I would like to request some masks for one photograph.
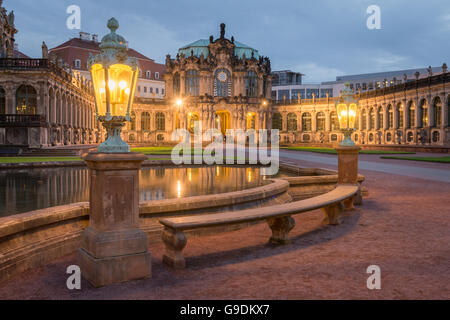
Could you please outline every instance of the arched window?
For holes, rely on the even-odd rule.
[[[367,113],[365,109],[362,112],[361,116],[362,118],[362,125],[361,130],[366,130],[367,128]]]
[[[317,131],[324,131],[325,129],[325,114],[323,112],[319,112],[318,114],[317,112],[316,119],[317,127]]]
[[[428,125],[428,107],[425,99],[422,99],[419,106],[420,112],[422,116],[421,119],[420,118],[418,119],[421,120],[420,126],[423,127],[427,127]]]
[[[272,122],[272,129],[277,129],[281,131],[283,130],[282,125],[282,117],[280,113],[276,113],[273,115]]]
[[[312,126],[311,115],[310,113],[303,113],[302,116],[302,131],[310,131],[312,130]]]
[[[231,96],[231,79],[230,72],[226,69],[219,69],[215,71],[214,92],[214,96],[222,97],[226,97]]]
[[[409,120],[407,126],[409,128],[414,128],[415,126],[415,121],[416,117],[415,112],[415,106],[413,102],[411,101],[410,101],[408,106]]]
[[[32,86],[22,85],[17,89],[16,94],[16,114],[28,114],[32,115],[36,114],[37,110],[37,95],[36,91]]]
[[[440,97],[436,97],[433,102],[434,109],[433,107],[434,113],[434,127],[440,127],[442,124],[442,103]]]
[[[1,86],[0,89],[0,114],[5,114],[6,112],[6,96],[5,91]]]
[[[392,129],[394,127],[393,114],[393,109],[391,105],[389,105],[387,109],[388,114],[387,129]]]
[[[180,75],[178,72],[174,74],[173,81],[173,94],[175,95],[179,95],[180,93]]]
[[[331,131],[335,131],[339,130],[339,123],[338,118],[336,112],[334,112],[334,111],[330,113],[330,119],[331,127]]]
[[[398,105],[398,118],[397,122],[398,128],[403,128],[404,126],[404,109],[402,104],[400,102]]]
[[[198,96],[199,94],[199,74],[197,70],[193,70],[191,69],[186,72],[185,86],[186,90],[186,95],[191,96]]]
[[[379,107],[378,112],[378,127],[379,129],[383,129],[384,125],[384,115],[383,108],[381,107]]]
[[[156,115],[156,130],[161,131],[165,131],[165,117],[164,113],[158,112]]]
[[[247,97],[257,97],[258,82],[258,78],[256,73],[253,71],[248,71],[246,77],[246,93]]]
[[[141,129],[142,131],[146,131],[150,130],[150,119],[151,121],[150,114],[147,112],[143,112],[141,115]]]
[[[291,132],[296,131],[297,131],[297,115],[294,113],[289,113],[287,116],[287,131]]]
[[[374,130],[375,128],[375,111],[373,107],[370,111],[369,115],[370,121],[370,126],[369,130]]]
[[[136,129],[136,117],[135,112],[131,112],[131,119],[129,129],[131,131],[135,131]]]

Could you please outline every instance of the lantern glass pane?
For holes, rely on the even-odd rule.
[[[94,88],[95,92],[95,96],[98,116],[104,116],[106,113],[106,106],[105,81],[105,72],[103,66],[100,64],[96,64],[91,67],[91,74]]]
[[[133,83],[133,77],[134,73],[131,67],[126,65],[120,64],[116,64],[109,67],[109,79],[108,83],[110,95],[111,116],[126,116],[127,112],[128,104],[130,97],[134,97],[134,88],[132,88]]]
[[[339,124],[341,129],[346,129],[348,128],[347,123],[348,114],[347,116],[348,109],[347,111],[347,106],[344,102],[342,105],[342,103],[337,105],[337,113],[339,120]]]
[[[357,106],[355,103],[351,103],[349,107],[349,127],[350,129],[354,129],[356,124]]]

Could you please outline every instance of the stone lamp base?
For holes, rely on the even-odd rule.
[[[338,184],[345,184],[358,185],[358,162],[359,152],[361,148],[357,146],[340,146],[336,148],[338,155]],[[354,199],[350,199],[344,202],[344,206],[346,210],[350,210],[354,208]]]
[[[151,277],[151,255],[148,249],[147,235],[139,227],[139,171],[142,163],[147,157],[141,154],[129,153],[91,153],[84,157],[89,169],[91,182],[90,189],[90,216],[89,227],[83,232],[83,241],[78,255],[82,276],[96,287],[106,286],[110,284]]]

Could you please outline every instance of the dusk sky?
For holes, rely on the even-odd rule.
[[[81,8],[81,31],[99,34],[100,38],[107,33],[106,22],[111,17],[116,17],[120,23],[119,33],[128,40],[131,47],[163,64],[166,54],[176,55],[178,48],[199,39],[208,39],[210,35],[219,36],[219,25],[223,22],[227,24],[226,35],[259,50],[260,54],[270,57],[273,70],[288,69],[306,74],[304,81],[308,83],[334,80],[339,75],[398,70],[420,67],[439,66],[444,62],[450,63],[450,2],[446,0],[307,0],[274,1],[258,0],[173,0],[169,1],[105,0],[90,1],[42,0],[5,0],[3,4],[8,11],[14,10],[16,27],[19,31],[15,38],[20,50],[32,57],[40,57],[42,40],[51,48],[79,34],[79,30],[67,30],[66,21],[69,16],[66,12],[68,6],[74,4]],[[369,5],[378,5],[381,9],[381,30],[369,30],[365,24],[369,15],[365,12]]]

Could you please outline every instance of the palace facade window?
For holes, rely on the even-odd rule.
[[[378,112],[378,129],[383,129],[384,125],[384,117],[383,108],[381,107],[379,107]]]
[[[369,115],[370,121],[370,126],[369,130],[373,130],[377,129],[375,127],[375,111],[373,107],[370,111]]]
[[[1,86],[0,89],[0,114],[5,114],[6,112],[6,95],[5,91]]]
[[[150,129],[150,119],[151,121],[150,114],[147,112],[143,112],[141,115],[141,130],[144,131],[149,131]]]
[[[175,96],[180,94],[180,75],[179,73],[175,73],[173,77],[173,92]]]
[[[428,107],[425,99],[423,99],[420,104],[420,109],[422,117],[421,118],[421,127],[427,127],[428,125]],[[419,119],[420,121],[420,118]]]
[[[188,96],[198,96],[199,94],[199,72],[196,70],[191,69],[186,72],[185,84],[186,92],[187,97]]]
[[[16,114],[27,114],[32,115],[36,114],[37,110],[37,94],[35,89],[31,86],[26,85],[22,85],[17,89],[16,94]]]
[[[303,113],[302,116],[302,131],[311,131],[312,129],[312,118],[310,113]]]
[[[407,124],[407,127],[410,128],[414,128],[415,126],[415,106],[413,102],[411,101],[409,104],[408,108],[409,116],[409,120]]]
[[[362,122],[361,120],[362,123],[361,130],[366,130],[367,128],[367,114],[365,108],[362,112],[361,117]]]
[[[335,131],[339,130],[339,123],[338,118],[336,112],[332,111],[330,114],[330,117],[331,131]]]
[[[316,119],[317,127],[317,131],[324,131],[325,129],[325,114],[323,112],[319,112],[318,114],[317,112]]]
[[[249,97],[257,97],[258,85],[258,79],[257,74],[253,71],[248,71],[246,77],[246,96]]]
[[[404,126],[404,109],[402,104],[399,104],[398,107],[398,128],[403,128]]]
[[[129,127],[128,125],[129,131],[135,131],[136,129],[136,116],[134,111],[132,111],[130,117],[131,115],[131,121],[129,123]]]
[[[292,132],[297,131],[297,115],[294,113],[289,113],[287,116],[287,131]]]
[[[434,113],[434,119],[435,121],[434,126],[436,127],[440,127],[442,124],[442,103],[440,97],[436,97],[433,102],[434,108],[433,107]]]
[[[151,71],[146,71],[146,78],[151,79]]]
[[[273,115],[272,122],[272,129],[276,129],[281,131],[283,130],[282,125],[282,117],[280,113],[276,113]]]
[[[393,117],[393,109],[391,105],[389,105],[388,108],[388,116],[387,129],[392,129],[394,125],[392,124],[394,124]]]
[[[160,77],[160,76],[159,72],[155,72],[155,79],[157,79],[157,81]]]
[[[158,112],[156,115],[156,130],[161,131],[165,131],[165,117],[164,113]]]

